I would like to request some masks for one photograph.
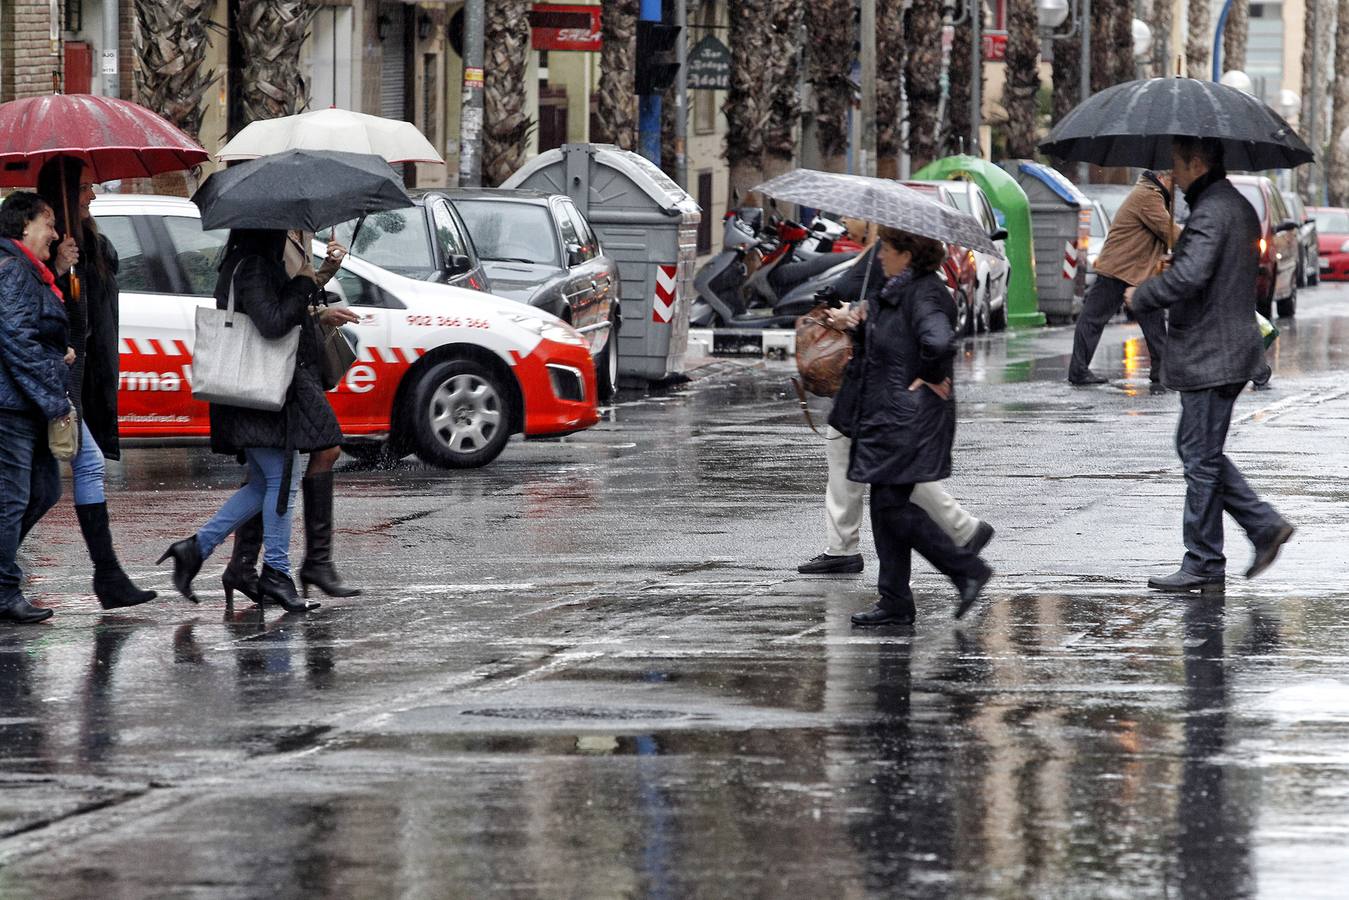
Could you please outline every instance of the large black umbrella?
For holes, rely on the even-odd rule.
[[[413,206],[396,172],[379,156],[334,151],[292,150],[241,163],[211,174],[191,198],[201,211],[203,228],[298,229],[313,232],[378,211]]]
[[[1314,153],[1281,117],[1257,98],[1221,83],[1187,78],[1156,78],[1118,84],[1097,93],[1067,113],[1038,147],[1048,156],[1100,165],[1168,169],[1172,167],[1171,138],[1180,136],[1221,139],[1225,152],[1224,167],[1236,171],[1257,171],[1276,168],[1291,168],[1314,161]]]

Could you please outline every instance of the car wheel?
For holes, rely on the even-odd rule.
[[[990,311],[990,331],[1002,331],[1006,329],[1007,325],[1007,302],[1005,298],[1002,307]]]
[[[1270,286],[1267,296],[1257,299],[1257,312],[1267,319],[1274,319],[1273,312],[1275,288],[1275,280],[1272,276],[1270,279]]]
[[[471,468],[486,465],[501,453],[510,435],[510,395],[498,376],[479,363],[462,358],[434,364],[419,378],[410,395],[407,423],[416,455],[429,464],[446,468]]]
[[[954,296],[957,315],[955,327],[955,335],[962,336],[970,334],[973,327],[973,318],[970,299],[964,288],[960,287],[956,291]]]
[[[1298,256],[1298,260],[1295,272],[1294,285],[1299,288],[1306,286],[1307,282],[1306,268],[1305,263],[1305,254],[1300,252]]]
[[[607,402],[611,400],[616,390],[618,382],[618,324],[616,316],[612,312],[609,319],[610,324],[608,338],[600,357],[595,360],[596,368],[598,398],[600,402]]]
[[[991,329],[992,314],[989,285],[985,283],[978,294],[979,299],[976,305],[974,329],[975,333],[989,333]]]
[[[1279,318],[1292,318],[1296,316],[1297,289],[1295,286],[1289,296],[1277,302],[1277,310]]]

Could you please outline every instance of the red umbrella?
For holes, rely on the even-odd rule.
[[[92,173],[90,180],[96,182],[153,175],[188,169],[209,159],[206,150],[184,132],[144,106],[116,98],[82,94],[55,94],[13,101],[0,105],[0,187],[31,187],[36,181],[38,171],[47,159],[63,155],[81,159]]]

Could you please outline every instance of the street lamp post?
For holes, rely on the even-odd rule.
[[[1080,35],[1080,102],[1084,102],[1091,97],[1091,0],[1077,0],[1077,7],[1071,6],[1071,0],[1037,0],[1037,12],[1041,33],[1049,40],[1068,40]],[[1088,175],[1087,163],[1082,163],[1079,168],[1079,181],[1086,183]],[[1064,31],[1058,30],[1066,21],[1070,26]]]

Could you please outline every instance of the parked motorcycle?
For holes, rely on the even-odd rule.
[[[694,278],[697,296],[690,311],[690,324],[695,327],[725,326],[747,328],[793,327],[796,318],[815,305],[805,299],[785,305],[784,298],[801,284],[855,257],[857,253],[838,253],[807,249],[805,245],[832,250],[832,239],[818,231],[812,240],[812,231],[790,220],[775,220],[764,228],[764,211],[754,206],[730,211],[724,219],[722,251],[701,268]]]

